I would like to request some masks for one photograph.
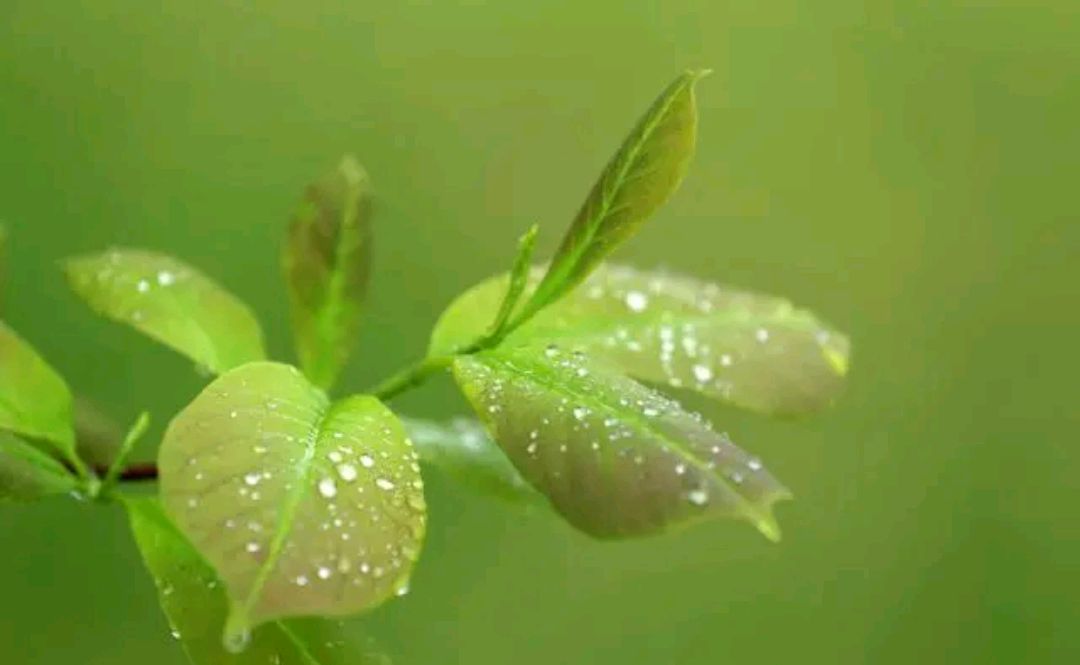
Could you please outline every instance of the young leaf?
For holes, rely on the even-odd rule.
[[[160,491],[167,512],[223,579],[232,602],[227,638],[234,647],[241,645],[247,628],[275,618],[304,615],[342,616],[369,608],[405,589],[425,531],[425,506],[416,455],[401,424],[385,406],[369,395],[354,396],[333,404],[293,367],[261,361],[229,371],[210,385],[171,422],[159,452]]]
[[[556,253],[545,276],[518,319],[522,321],[560,297],[583,280],[596,265],[636,231],[678,188],[693,154],[696,140],[697,114],[694,91],[697,81],[708,74],[708,70],[693,70],[686,72],[670,83],[638,122],[604,170],[582,206]]]
[[[416,419],[403,419],[404,423],[422,462],[436,467],[461,484],[481,494],[495,497],[512,503],[527,504],[543,503],[544,499],[524,480],[503,452],[490,438],[481,423],[468,418],[455,418],[449,422],[445,423]]]
[[[78,483],[76,478],[60,463],[31,445],[6,432],[0,431],[0,500],[28,501],[52,495],[69,493],[77,489]]]
[[[512,313],[519,301],[528,282],[532,258],[539,229],[539,225],[534,224],[519,240],[518,249],[501,302],[494,320],[489,327],[488,336],[492,338],[498,338],[503,332]]]
[[[37,354],[35,350],[0,320],[0,429],[6,429],[31,438],[47,441],[69,461],[75,462],[75,442],[72,424],[72,397],[64,380]]]
[[[228,612],[228,598],[218,576],[164,514],[157,499],[142,498],[125,500],[135,539],[144,561],[156,584],[160,603],[171,627],[173,636],[179,640],[192,663],[199,665],[387,665],[388,660],[376,654],[339,621],[316,619],[281,620],[268,623],[253,632],[250,644],[243,653],[233,654],[223,649],[220,634]]]
[[[97,494],[108,493],[118,481],[125,465],[137,442],[145,433],[150,423],[150,417],[148,412],[142,411],[125,435],[118,449],[117,454],[108,467],[105,475],[97,489]]]
[[[582,354],[566,353],[552,347],[544,348],[499,348],[454,360],[455,378],[492,435],[529,482],[547,496],[558,511],[573,525],[596,537],[623,537],[657,532],[674,525],[712,516],[737,517],[751,522],[769,539],[778,540],[780,533],[772,513],[772,504],[791,494],[766,471],[757,459],[749,456],[697,416],[685,411],[676,403],[588,359]]]
[[[283,265],[289,296],[296,347],[302,368],[310,380],[326,390],[332,386],[348,358],[357,335],[370,269],[372,200],[370,181],[365,171],[353,157],[345,156],[336,170],[308,188],[304,202],[290,224],[283,252]]]
[[[211,372],[218,373],[264,357],[262,334],[258,323],[247,306],[199,271],[173,258],[153,252],[133,249],[113,249],[103,253],[70,259],[64,266],[71,288],[99,314],[129,325],[190,358]]]
[[[602,265],[578,288],[509,335],[503,344],[516,346],[551,342],[616,366],[636,379],[695,391],[750,410],[774,414],[801,414],[821,409],[831,403],[840,392],[848,366],[849,346],[847,338],[815,317],[811,312],[793,307],[787,300],[730,288],[671,273]],[[463,294],[443,314],[433,333],[431,354],[447,354],[481,332],[480,324],[496,307],[507,280],[505,275],[487,280]],[[538,282],[543,269],[533,268],[531,286]]]

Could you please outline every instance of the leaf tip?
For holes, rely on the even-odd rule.
[[[225,650],[233,654],[238,654],[244,651],[250,642],[251,638],[251,628],[247,613],[241,608],[233,606],[226,621],[222,637],[222,644]]]
[[[368,179],[368,174],[354,154],[350,153],[346,153],[340,160],[338,168],[340,174],[349,184],[354,186],[362,183]]]
[[[687,69],[684,75],[691,80],[691,83],[695,83],[698,81],[711,75],[714,70],[710,68],[698,68],[694,69]]]

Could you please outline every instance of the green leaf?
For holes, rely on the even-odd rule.
[[[0,500],[28,501],[52,495],[70,493],[77,489],[78,481],[63,465],[31,445],[6,432],[0,431]]]
[[[66,262],[65,269],[71,288],[99,314],[131,326],[191,359],[211,372],[220,373],[244,363],[264,358],[262,334],[258,323],[246,305],[196,269],[166,255],[135,249],[113,249],[103,253],[74,258]]]
[[[156,584],[160,602],[175,638],[179,640],[192,663],[196,665],[340,665],[388,664],[389,660],[372,652],[370,645],[361,640],[340,621],[317,619],[297,619],[270,622],[253,632],[248,648],[238,655],[223,649],[220,636],[228,611],[228,599],[220,579],[163,512],[157,499],[144,498],[125,501],[135,539],[144,561]]]
[[[585,283],[510,335],[503,345],[517,346],[550,343],[569,351],[577,350],[615,366],[636,379],[695,391],[750,410],[774,414],[803,414],[830,405],[842,388],[848,365],[849,345],[847,338],[808,312],[781,298],[734,289],[667,272],[639,270],[603,264]],[[483,282],[458,298],[444,313],[432,334],[431,355],[446,354],[477,335],[483,322],[495,310],[508,278],[504,275]],[[532,269],[532,287],[539,281],[542,268]]]
[[[534,224],[519,240],[517,253],[509,275],[509,279],[500,305],[495,318],[489,328],[488,337],[497,339],[504,331],[509,319],[520,299],[528,282],[532,258],[539,229],[539,225]]]
[[[118,481],[125,465],[137,442],[144,435],[150,424],[150,417],[148,412],[142,411],[124,436],[116,455],[108,467],[105,475],[97,489],[98,494],[107,494]]]
[[[416,455],[399,420],[375,398],[361,394],[333,403],[291,366],[258,361],[228,372],[211,384],[171,422],[159,452],[160,485],[165,508],[183,532],[214,567],[228,588],[232,606],[226,638],[237,647],[247,627],[285,616],[314,615],[341,616],[368,609],[405,589],[424,534],[426,510]]]
[[[289,227],[283,251],[283,265],[291,307],[294,335],[301,366],[309,379],[326,390],[333,385],[351,353],[358,331],[370,270],[372,199],[370,180],[360,164],[352,156],[345,156],[336,170],[308,188],[302,207],[294,216]]]
[[[47,441],[68,460],[75,461],[75,441],[72,420],[72,396],[65,382],[33,348],[0,320],[0,429],[6,429],[31,438]]]
[[[682,180],[694,152],[696,138],[697,116],[694,90],[696,82],[708,74],[708,70],[694,70],[686,72],[670,83],[641,118],[604,170],[585,201],[559,247],[544,278],[517,321],[523,321],[564,294],[582,281],[597,264],[628,238],[675,192]]]
[[[490,439],[481,423],[469,418],[457,418],[445,423],[410,418],[403,421],[422,462],[436,467],[456,481],[480,494],[494,497],[513,503],[525,505],[543,503],[544,499],[521,476],[500,448]]]
[[[698,416],[684,411],[678,404],[580,355],[532,348],[499,348],[454,360],[454,375],[474,408],[513,463],[571,524],[596,537],[621,537],[647,534],[707,517],[722,516],[746,519],[773,541],[781,535],[772,513],[772,503],[791,496],[762,466]]]

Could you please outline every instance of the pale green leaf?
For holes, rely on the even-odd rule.
[[[220,373],[244,363],[261,359],[265,356],[261,331],[258,323],[246,305],[196,269],[172,257],[149,251],[133,249],[113,249],[103,253],[74,258],[66,261],[65,270],[71,287],[96,313],[129,325],[191,359],[211,372]]]
[[[772,513],[772,504],[791,495],[758,461],[738,448],[723,434],[715,432],[703,419],[682,409],[678,404],[582,355],[524,347],[500,348],[455,359],[454,375],[477,413],[526,480],[547,496],[555,508],[572,524],[595,537],[639,536],[711,516],[735,517],[749,521],[770,539],[778,540],[780,532]]]
[[[387,665],[390,660],[373,652],[369,641],[359,638],[355,629],[335,620],[309,618],[273,621],[255,630],[246,649],[237,654],[226,651],[221,642],[221,631],[228,613],[228,600],[224,586],[213,570],[164,514],[157,499],[145,498],[125,500],[135,539],[144,561],[155,582],[160,602],[172,631],[194,665]]]
[[[260,361],[231,370],[210,385],[170,423],[159,452],[160,489],[166,510],[223,579],[233,604],[228,638],[236,640],[248,626],[283,617],[305,615],[341,616],[367,609],[405,589],[423,538],[426,511],[417,457],[400,422],[375,397],[360,395],[333,403],[292,366]]]
[[[640,119],[601,174],[578,213],[551,262],[550,268],[520,317],[524,320],[563,295],[584,279],[595,266],[637,230],[674,192],[681,182],[694,152],[697,127],[697,114],[694,90],[697,81],[709,73],[706,69],[686,72],[672,81]]]
[[[69,460],[75,458],[75,443],[72,419],[72,396],[65,382],[33,348],[0,320],[0,429],[6,429],[28,437],[46,441]]]
[[[52,495],[70,493],[77,489],[78,481],[62,464],[31,445],[6,432],[0,431],[0,500],[28,501]]]
[[[429,464],[442,471],[456,481],[480,494],[491,496],[513,503],[524,504],[543,503],[544,499],[524,480],[503,452],[489,437],[482,424],[472,419],[458,417],[446,423],[410,418],[403,421],[423,464]]]
[[[296,347],[302,368],[312,381],[324,389],[332,386],[349,357],[357,336],[370,269],[372,198],[370,181],[365,171],[353,157],[345,156],[335,171],[309,187],[300,210],[295,214],[289,227],[283,250],[283,268],[288,289]]]
[[[849,347],[847,338],[806,310],[797,308],[785,299],[748,292],[662,271],[642,271],[614,265],[603,265],[575,290],[519,328],[504,341],[505,345],[553,344],[568,351],[582,351],[641,380],[694,391],[747,409],[774,414],[799,414],[815,411],[830,404],[841,391],[848,365]],[[495,311],[508,278],[504,275],[483,282],[458,298],[442,316],[433,333],[431,352],[434,356],[449,353],[482,331],[482,323]],[[533,268],[531,289],[539,282],[542,268]]]

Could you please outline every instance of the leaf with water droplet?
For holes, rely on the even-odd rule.
[[[78,483],[76,478],[59,462],[28,443],[7,432],[0,431],[0,500],[28,501],[59,494],[66,494],[76,490]]]
[[[497,498],[513,503],[526,505],[541,504],[546,501],[522,477],[500,448],[491,440],[482,424],[473,419],[458,417],[446,423],[412,418],[402,419],[422,462],[438,468],[456,481],[480,494]]]
[[[245,629],[276,618],[303,615],[341,616],[372,608],[406,585],[423,538],[426,515],[422,483],[415,453],[399,420],[373,396],[358,395],[333,403],[292,366],[258,361],[223,374],[192,401],[169,425],[158,455],[163,505],[176,524],[218,572],[227,587],[232,604],[228,637],[240,636]]]
[[[677,403],[577,353],[525,347],[495,349],[454,360],[454,375],[478,415],[527,481],[547,496],[555,508],[574,526],[597,537],[621,537],[647,534],[708,517],[723,516],[747,520],[774,541],[781,535],[772,512],[772,504],[791,495],[758,461],[734,445],[725,435],[715,432],[705,420],[684,410]]]
[[[577,350],[615,366],[638,380],[691,390],[751,410],[773,414],[801,414],[816,411],[832,403],[842,389],[848,365],[849,343],[845,336],[805,309],[798,309],[785,299],[731,288],[664,271],[647,271],[607,264],[597,269],[583,284],[510,335],[502,344],[516,346],[550,343],[568,351]],[[482,332],[482,323],[497,306],[508,277],[504,275],[487,280],[463,294],[443,314],[432,335],[431,354],[446,354]],[[533,269],[530,288],[535,288],[543,269]]]
[[[303,204],[290,223],[282,256],[291,307],[293,332],[301,367],[313,382],[325,389],[332,386],[351,353],[357,335],[370,272],[372,196],[368,175],[353,156],[345,156],[335,170],[308,188]]]
[[[0,320],[0,429],[6,429],[30,438],[46,441],[69,461],[76,461],[74,432],[72,422],[72,398],[69,388],[57,372],[25,341]]]
[[[334,620],[309,618],[272,621],[254,630],[246,649],[239,655],[226,651],[221,643],[221,630],[227,616],[229,603],[224,586],[214,571],[164,513],[156,498],[125,499],[134,536],[144,561],[156,584],[160,603],[170,625],[172,635],[179,640],[190,660],[196,665],[387,665],[390,660],[375,652],[369,640],[362,639],[357,628]]]
[[[533,314],[557,299],[583,280],[597,264],[628,238],[675,192],[682,180],[694,152],[697,127],[697,114],[694,89],[697,82],[710,72],[706,70],[692,70],[684,73],[669,84],[640,119],[606,167],[583,204],[551,262],[549,269],[523,310],[519,320],[527,320]]]
[[[257,321],[247,306],[215,282],[194,268],[174,258],[154,252],[135,249],[114,249],[102,253],[69,259],[65,264],[66,275],[73,290],[97,313],[130,326],[194,360],[198,365],[216,373],[265,357],[261,330]]]

